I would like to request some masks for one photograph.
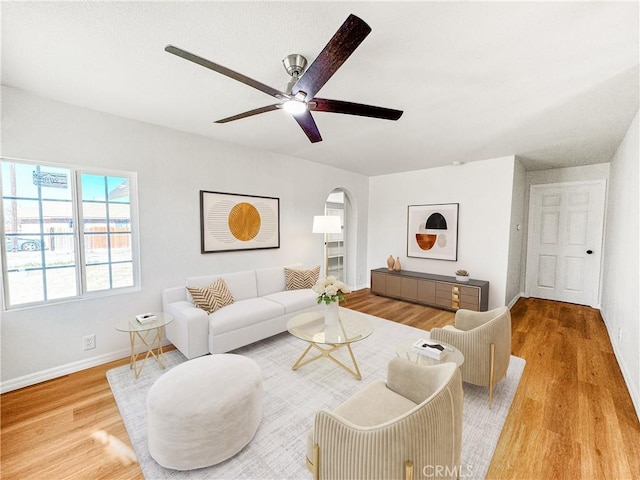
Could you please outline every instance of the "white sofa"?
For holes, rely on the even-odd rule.
[[[186,285],[164,289],[162,293],[163,311],[174,316],[174,321],[166,326],[166,336],[189,360],[209,353],[224,353],[285,331],[288,320],[296,314],[321,308],[316,301],[318,294],[310,289],[286,290],[284,266],[231,273],[186,278]],[[185,286],[200,287],[208,286],[219,277],[223,278],[234,299],[234,303],[209,314],[195,306]],[[304,269],[303,265],[293,265],[288,268]]]

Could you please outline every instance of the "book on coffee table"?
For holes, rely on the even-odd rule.
[[[418,354],[426,356],[437,360],[441,360],[446,354],[446,348],[442,345],[436,342],[430,340],[420,339],[414,343],[413,348]]]
[[[136,315],[136,320],[141,324],[147,324],[152,322],[156,320],[156,315],[150,312],[146,313]]]

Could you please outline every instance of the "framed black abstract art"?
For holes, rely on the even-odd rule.
[[[407,256],[412,257],[456,261],[457,257],[458,219],[459,204],[455,203],[447,204],[415,205],[408,206],[407,234]]]

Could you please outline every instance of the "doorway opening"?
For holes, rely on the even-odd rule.
[[[340,217],[341,232],[327,234],[325,252],[326,256],[325,261],[327,268],[326,272],[327,276],[334,276],[341,281],[346,282],[346,260],[345,237],[345,194],[343,190],[339,189],[334,189],[328,196],[325,203],[325,215],[330,216],[336,216]]]

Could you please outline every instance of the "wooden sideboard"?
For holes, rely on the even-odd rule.
[[[489,287],[489,281],[475,280],[471,279],[467,282],[459,282],[454,277],[409,271],[390,271],[386,268],[379,268],[371,271],[371,292],[379,295],[450,310],[465,309],[479,311],[487,311],[488,307]]]

